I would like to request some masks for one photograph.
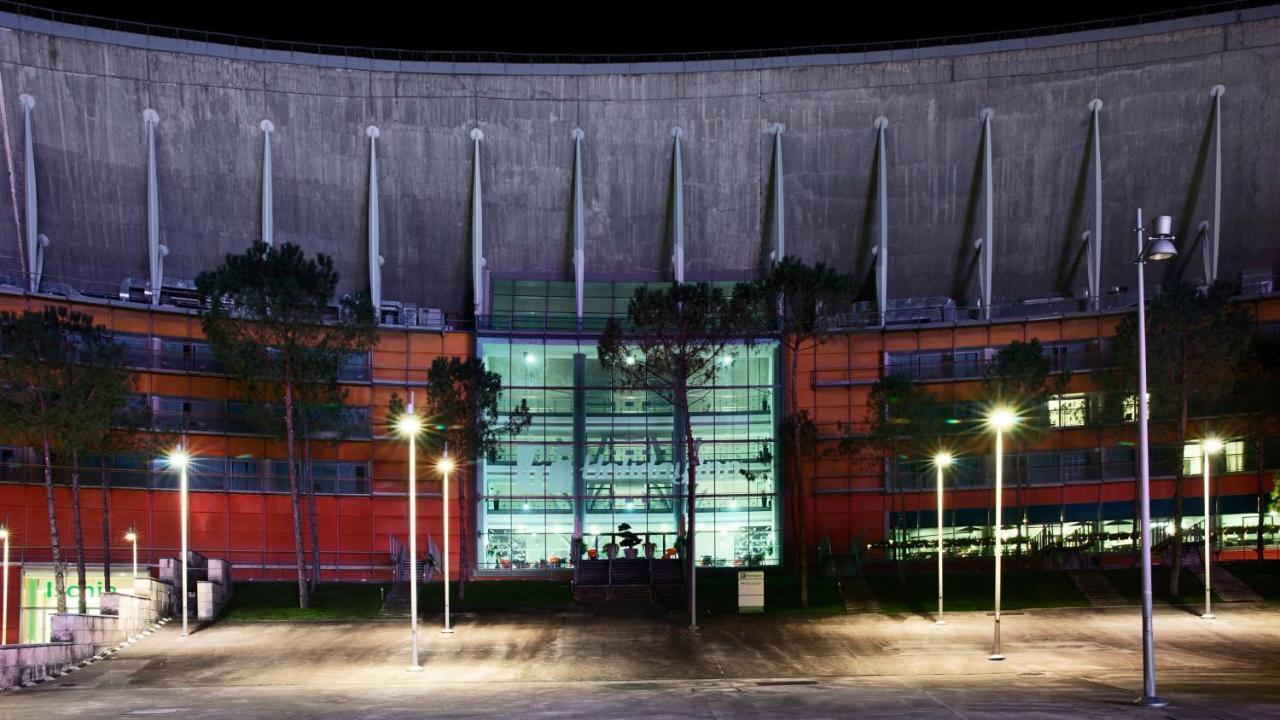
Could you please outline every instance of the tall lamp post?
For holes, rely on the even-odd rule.
[[[418,587],[416,541],[416,447],[417,437],[422,429],[421,419],[415,414],[412,395],[406,411],[396,422],[396,427],[400,434],[406,438],[408,446],[409,553],[410,559],[411,648],[412,658],[408,672],[420,672],[422,669],[419,663],[418,642]]]
[[[168,462],[170,467],[179,471],[180,485],[181,582],[181,603],[182,625],[181,637],[186,638],[188,634],[188,553],[188,474],[189,456],[184,444],[174,449],[168,454]]]
[[[138,576],[137,545],[137,534],[135,530],[131,529],[125,534],[124,539],[132,545],[132,577],[136,580]]]
[[[1171,216],[1156,217],[1155,231],[1149,241],[1144,238],[1143,215],[1139,207],[1135,231],[1138,254],[1134,262],[1137,266],[1139,377],[1137,412],[1139,451],[1139,497],[1141,528],[1142,626],[1143,632],[1143,692],[1135,703],[1146,706],[1162,707],[1168,704],[1156,695],[1153,623],[1152,616],[1152,577],[1150,539],[1150,488],[1149,463],[1147,373],[1144,270],[1146,262],[1164,261],[1177,255],[1173,241]]]
[[[944,470],[952,464],[953,458],[949,452],[943,451],[934,455],[934,463],[936,470],[937,487],[936,491],[937,517],[937,573],[938,613],[935,625],[945,625],[944,612],[944,586],[943,563],[944,558],[943,541],[943,490]]]
[[[1016,414],[1008,407],[997,407],[987,416],[987,423],[995,432],[995,539],[994,552],[995,558],[993,650],[988,659],[994,661],[1000,661],[1006,659],[1001,650],[1002,550],[1003,518],[1003,434],[1017,422]]]
[[[448,453],[448,445],[447,440],[444,445],[444,454],[436,467],[442,473],[442,500],[444,556],[441,560],[443,567],[444,589],[444,626],[441,632],[445,634],[454,633],[451,627],[450,608],[450,540],[449,517],[449,476],[454,467],[454,463]]]
[[[0,526],[0,538],[3,542],[3,563],[1,572],[3,573],[2,584],[3,588],[0,594],[0,646],[6,645],[8,637],[7,632],[8,608],[9,564],[9,529],[5,526]]]
[[[1219,439],[1211,437],[1202,440],[1202,464],[1204,515],[1204,573],[1205,611],[1201,619],[1215,619],[1211,606],[1211,540],[1212,524],[1210,484],[1210,456],[1222,450],[1222,443]]]

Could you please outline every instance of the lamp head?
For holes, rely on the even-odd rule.
[[[996,407],[987,415],[987,422],[993,430],[1002,431],[1010,429],[1017,421],[1017,417],[1013,410],[1007,407]]]
[[[9,536],[9,532],[7,527],[0,526],[0,540],[7,540]]]
[[[1172,242],[1176,238],[1172,233],[1172,217],[1165,215],[1156,217],[1153,233],[1152,231],[1149,246],[1146,251],[1144,260],[1158,262],[1172,258],[1177,255],[1177,249]]]
[[[945,451],[941,451],[936,453],[933,458],[935,466],[939,468],[947,468],[953,463],[953,457],[950,452]]]
[[[402,435],[408,437],[415,437],[422,429],[422,419],[417,415],[410,412],[402,415],[396,422],[396,429]]]
[[[441,458],[437,465],[438,470],[442,473],[447,475],[455,469],[455,464],[452,458],[446,456],[446,457]]]
[[[178,447],[171,450],[167,457],[167,462],[172,469],[182,470],[186,468],[190,461],[188,452],[182,447]]]
[[[129,542],[135,542],[137,539],[137,535],[134,531],[130,531],[125,534],[124,539]]]
[[[1202,444],[1203,451],[1206,455],[1215,454],[1221,451],[1223,447],[1223,444],[1221,440],[1215,437],[1203,439]]]

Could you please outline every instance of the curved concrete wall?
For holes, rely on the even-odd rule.
[[[17,274],[24,191],[21,92],[32,95],[41,233],[50,236],[45,275],[85,286],[115,287],[125,276],[147,277],[145,107],[159,113],[157,137],[161,235],[170,249],[165,275],[188,279],[260,236],[261,119],[274,122],[275,238],[334,255],[348,289],[367,286],[368,124],[378,125],[384,297],[457,311],[470,308],[471,128],[481,127],[486,251],[490,271],[571,278],[571,128],[583,128],[587,275],[670,276],[671,127],[683,127],[688,272],[690,277],[754,271],[768,249],[773,124],[784,123],[787,251],[865,275],[872,262],[876,116],[886,115],[892,297],[938,295],[971,300],[979,294],[974,239],[982,234],[980,187],[982,108],[993,108],[995,247],[993,295],[998,301],[1079,289],[1087,284],[1079,235],[1092,226],[1088,102],[1101,97],[1104,207],[1103,286],[1132,284],[1133,210],[1174,215],[1184,256],[1160,272],[1198,279],[1202,274],[1195,228],[1212,217],[1211,86],[1223,83],[1221,278],[1234,281],[1242,268],[1280,265],[1280,18],[1265,18],[1027,49],[872,62],[833,59],[831,64],[744,70],[546,75],[341,69],[310,64],[242,60],[187,51],[156,50],[0,27],[0,73],[7,171],[0,180],[0,269]]]

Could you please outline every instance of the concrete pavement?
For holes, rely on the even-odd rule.
[[[1048,610],[1006,615],[1003,622],[1005,663],[987,661],[992,619],[983,613],[952,613],[943,627],[922,616],[857,615],[812,619],[761,616],[708,618],[701,632],[689,633],[673,619],[580,613],[459,618],[454,636],[441,636],[436,625],[422,626],[424,673],[408,674],[407,627],[403,622],[331,623],[226,623],[206,628],[184,640],[170,628],[98,664],[25,691],[0,696],[0,718],[7,720],[97,717],[266,718],[546,717],[567,718],[982,717],[1280,718],[1280,607],[1231,605],[1213,622],[1174,608],[1157,609],[1159,692],[1173,703],[1161,711],[1130,706],[1140,684],[1139,623],[1135,608]]]

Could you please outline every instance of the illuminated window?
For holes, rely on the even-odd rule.
[[[1230,441],[1223,444],[1223,453],[1225,461],[1225,473],[1240,472],[1245,470],[1244,441]]]
[[[1194,442],[1185,444],[1183,452],[1183,471],[1185,475],[1197,475],[1202,473],[1201,458],[1202,460],[1202,450],[1199,442]]]
[[[1227,473],[1240,472],[1245,470],[1244,442],[1238,440],[1223,443],[1221,453],[1224,460],[1220,463],[1215,463],[1210,466],[1211,472],[1217,473],[1220,468]],[[1203,470],[1201,463],[1202,455],[1202,449],[1199,442],[1192,442],[1185,445],[1183,454],[1184,474],[1192,475],[1202,474]]]
[[[1048,401],[1049,420],[1052,427],[1078,427],[1085,425],[1087,409],[1087,400],[1085,394],[1081,393],[1052,396]]]
[[[1123,410],[1122,421],[1127,423],[1136,421],[1137,413],[1137,395],[1126,395],[1123,401]],[[1147,396],[1147,419],[1150,420],[1150,405],[1151,395],[1148,391]]]

